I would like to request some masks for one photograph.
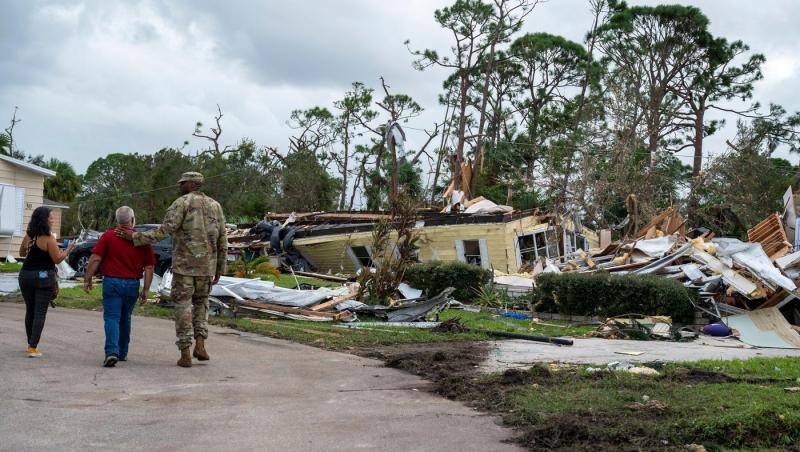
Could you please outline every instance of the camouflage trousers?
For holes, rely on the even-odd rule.
[[[208,330],[207,326],[209,302],[208,300],[213,278],[206,276],[192,276],[173,274],[170,296],[175,304],[175,323],[177,340],[176,344],[180,350],[191,346],[193,338],[199,336],[208,338]]]

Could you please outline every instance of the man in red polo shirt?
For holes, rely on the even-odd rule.
[[[116,229],[109,229],[102,235],[92,251],[85,275],[84,288],[88,294],[92,288],[92,278],[101,262],[103,278],[103,303],[105,331],[105,358],[103,363],[104,367],[114,367],[118,361],[126,361],[130,339],[132,313],[138,297],[142,304],[146,301],[149,288],[151,284],[156,261],[151,245],[137,247],[131,242],[117,236]],[[123,206],[116,210],[116,219],[119,228],[133,230],[135,223],[134,210],[127,206]],[[140,280],[144,272],[144,285],[140,292]]]

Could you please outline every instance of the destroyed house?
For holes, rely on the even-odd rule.
[[[545,258],[555,260],[578,249],[597,248],[601,245],[597,234],[585,228],[575,228],[570,220],[556,222],[553,215],[536,210],[490,214],[442,213],[424,210],[419,210],[415,227],[420,237],[418,256],[419,262],[440,261],[458,261],[513,274],[522,268],[533,267],[538,259]],[[375,223],[381,220],[391,221],[390,215],[384,212],[322,212],[301,214],[268,214],[265,221],[273,223],[271,246],[273,253],[278,247],[288,254],[297,253],[313,271],[325,273],[354,274],[361,268],[373,266],[372,233]]]

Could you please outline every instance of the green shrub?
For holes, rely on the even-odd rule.
[[[491,280],[491,272],[478,266],[459,262],[447,262],[434,261],[426,263],[412,265],[405,271],[405,281],[413,287],[424,291],[429,296],[434,296],[448,287],[452,287],[456,289],[452,296],[457,300],[462,301],[474,299],[480,288]]]
[[[555,312],[564,314],[609,317],[627,314],[664,315],[671,316],[677,323],[690,323],[694,317],[694,310],[691,302],[697,301],[697,294],[677,281],[661,277],[638,275],[624,275],[618,276],[601,272],[592,273],[541,274],[537,279],[537,288],[534,293],[535,310],[542,312]]]

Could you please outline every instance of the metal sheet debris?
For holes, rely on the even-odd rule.
[[[759,347],[773,348],[794,349],[800,348],[800,335],[792,329],[788,322],[777,308],[765,308],[734,316],[728,317],[725,321],[729,328],[736,330],[741,341],[747,344]]]

